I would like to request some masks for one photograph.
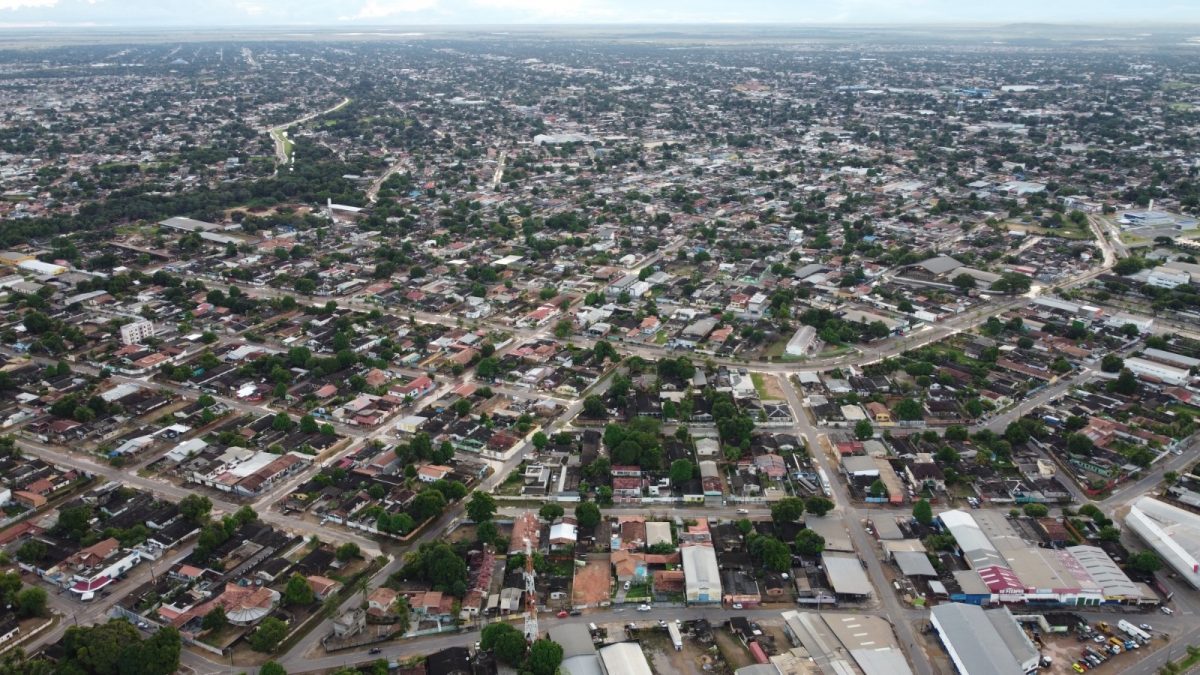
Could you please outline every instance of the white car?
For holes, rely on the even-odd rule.
[[[743,604],[741,603],[733,603],[732,605],[732,609],[739,610],[743,609]]]
[[[1160,611],[1164,614],[1169,615],[1173,614],[1173,610],[1170,608],[1165,606],[1161,606],[1163,607],[1160,607]]]
[[[638,606],[637,611],[644,612],[652,611],[650,610],[652,609],[650,605],[643,604]]]
[[[740,514],[748,514],[750,510],[742,508],[741,509],[737,509],[737,513]]]
[[[625,581],[623,585],[623,589],[627,591],[630,589],[631,585],[631,581],[627,580],[628,581]]]
[[[1139,627],[1143,630],[1147,631],[1151,631],[1153,630],[1150,624],[1142,623]]]

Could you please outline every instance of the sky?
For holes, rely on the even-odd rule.
[[[876,24],[1053,22],[1064,23],[1160,22],[1173,24],[1200,23],[1200,0],[0,0],[0,28],[28,26],[111,26],[115,27],[186,26],[396,26],[411,25],[714,23]]]

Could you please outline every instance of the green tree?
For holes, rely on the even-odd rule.
[[[312,415],[306,414],[300,418],[300,431],[307,434],[315,434],[319,432],[319,426],[316,420]]]
[[[919,499],[914,505],[912,512],[913,516],[921,525],[928,526],[933,522],[933,512],[930,503],[924,499]]]
[[[953,278],[952,283],[960,290],[965,292],[975,288],[977,284],[975,278],[969,274],[964,272],[959,274]]]
[[[544,520],[548,522],[553,522],[559,518],[564,514],[564,508],[560,505],[556,503],[546,503],[539,510],[539,516]]]
[[[198,525],[202,525],[207,522],[212,509],[212,502],[208,497],[197,494],[188,494],[179,502],[178,507],[181,515],[189,521]]]
[[[1108,373],[1120,373],[1124,367],[1124,361],[1118,354],[1107,354],[1102,358],[1101,365],[1101,371]]]
[[[804,501],[796,497],[786,497],[772,504],[771,509],[772,518],[776,523],[789,522],[795,522],[803,515],[805,507]]]
[[[287,624],[277,618],[269,616],[260,623],[258,627],[250,636],[248,641],[252,649],[261,653],[271,653],[275,651],[286,636],[288,631]]]
[[[20,546],[16,553],[18,560],[31,564],[35,564],[41,561],[46,555],[47,549],[46,545],[38,539],[29,539]]]
[[[1120,531],[1115,527],[1111,525],[1108,525],[1101,528],[1099,532],[1099,540],[1106,542],[1117,542],[1120,538]]]
[[[761,536],[753,539],[750,546],[751,552],[763,567],[776,572],[786,572],[791,567],[791,554],[786,544],[771,536]]]
[[[47,594],[45,590],[39,587],[27,587],[20,591],[16,596],[16,604],[19,616],[24,617],[42,617],[48,615],[47,608]]]
[[[601,512],[599,508],[595,503],[589,502],[584,502],[575,508],[575,515],[579,527],[586,529],[591,529],[597,526],[601,520]]]
[[[469,518],[476,523],[480,523],[492,520],[496,511],[496,501],[492,495],[479,491],[475,491],[472,495],[470,500],[467,504],[466,509]]]
[[[911,398],[905,398],[897,403],[893,411],[897,419],[905,421],[918,421],[924,419],[924,411],[920,403]]]
[[[440,491],[430,488],[423,491],[417,495],[410,508],[412,516],[417,522],[422,522],[431,518],[442,512],[446,505],[446,500],[444,495]]]
[[[279,664],[274,661],[268,661],[262,665],[259,670],[259,675],[288,675],[287,671]]]
[[[540,451],[548,444],[549,440],[545,433],[538,431],[532,437],[531,441],[535,448]]]
[[[871,438],[874,434],[874,428],[871,422],[866,419],[861,419],[856,422],[854,428],[854,434],[857,440],[866,440]]]
[[[274,417],[272,421],[272,427],[275,431],[284,432],[288,432],[295,426],[295,422],[284,412],[279,412]]]
[[[692,462],[686,459],[679,459],[672,463],[670,469],[670,481],[676,486],[681,486],[687,483],[692,479],[694,468]]]
[[[1049,514],[1049,509],[1045,505],[1036,503],[1028,503],[1023,506],[1023,511],[1026,516],[1036,518],[1044,517]]]
[[[1142,551],[1131,556],[1128,563],[1131,568],[1139,572],[1150,574],[1156,572],[1162,568],[1162,561],[1153,551]]]
[[[510,624],[497,622],[487,625],[481,633],[480,648],[486,651],[492,651],[499,660],[511,666],[516,666],[524,660],[526,645],[524,635]]]
[[[823,537],[814,531],[809,529],[803,529],[796,537],[795,544],[797,552],[804,556],[814,557],[823,552],[826,543]]]
[[[527,668],[533,675],[555,675],[558,671],[563,659],[563,647],[548,639],[538,639],[530,646]]]
[[[359,557],[361,553],[360,548],[355,542],[347,542],[337,548],[335,554],[337,559],[342,562],[346,562],[355,558]]]
[[[1122,369],[1116,379],[1109,382],[1107,387],[1110,392],[1121,394],[1127,396],[1134,396],[1139,391],[1139,383],[1135,374],[1128,369]]]
[[[290,606],[306,606],[311,604],[316,600],[313,592],[305,577],[295,572],[289,579],[283,595],[284,604]]]
[[[584,417],[592,419],[600,419],[606,417],[608,413],[607,408],[603,401],[600,397],[593,395],[589,395],[584,399],[582,412]]]
[[[834,503],[830,500],[821,496],[811,496],[805,500],[805,510],[810,513],[816,516],[821,517],[825,515],[834,508]]]
[[[869,489],[869,495],[875,498],[888,497],[888,492],[886,487],[882,481],[877,479],[871,485]]]
[[[1081,433],[1072,433],[1067,436],[1067,449],[1070,454],[1090,456],[1094,449],[1094,445],[1089,437]]]
[[[476,538],[480,543],[487,544],[494,544],[499,537],[499,531],[495,523],[489,519],[478,523],[476,527]]]
[[[228,623],[226,615],[223,606],[217,605],[204,616],[202,620],[202,627],[204,630],[218,632],[224,629]]]

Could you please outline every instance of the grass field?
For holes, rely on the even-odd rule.
[[[1054,229],[1020,223],[1006,223],[1005,226],[1009,231],[1017,231],[1044,236],[1055,237],[1071,240],[1090,240],[1094,238],[1090,228],[1085,226],[1080,228],[1065,226],[1061,228]]]

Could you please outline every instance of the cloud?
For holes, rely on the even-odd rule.
[[[441,0],[367,0],[355,15],[342,18],[351,20],[364,19],[378,19],[400,14],[419,12],[436,8]]]
[[[564,20],[593,20],[612,17],[617,14],[603,0],[471,0],[473,5],[491,10],[525,13],[525,18],[539,20],[555,19]]]
[[[257,16],[262,14],[266,11],[266,7],[255,2],[249,2],[242,0],[237,1],[234,6],[240,11],[250,16]],[[95,0],[89,0],[89,2],[93,2]]]
[[[24,9],[53,7],[57,5],[59,0],[0,0],[0,11],[5,10],[12,10],[14,11]]]

